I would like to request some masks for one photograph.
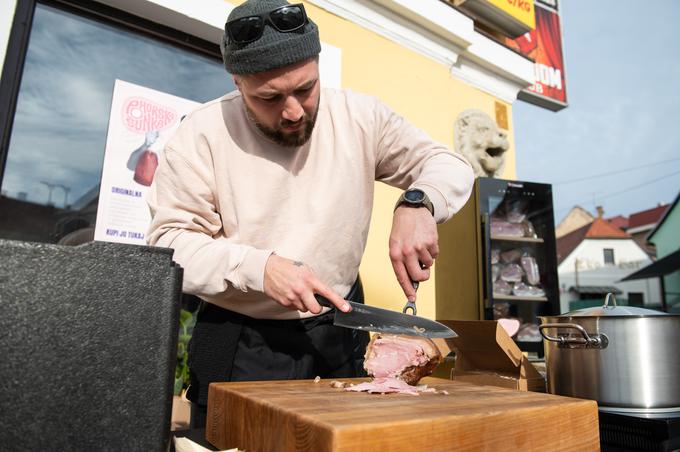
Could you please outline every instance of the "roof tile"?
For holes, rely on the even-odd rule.
[[[597,218],[589,225],[590,227],[585,236],[585,238],[630,238],[631,236],[617,227],[604,220],[601,218]]]
[[[607,219],[608,222],[618,228],[625,229],[628,227],[628,223],[629,221],[627,217],[620,215],[618,215],[618,216]]]
[[[666,205],[661,205],[654,208],[635,213],[630,215],[628,221],[628,228],[632,228],[652,224],[656,224],[659,220],[664,214],[668,208],[670,204],[664,204]]]

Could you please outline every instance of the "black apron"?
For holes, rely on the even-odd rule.
[[[209,382],[238,381],[312,379],[318,376],[325,378],[348,378],[366,376],[363,366],[364,355],[369,339],[368,332],[333,326],[334,309],[321,315],[304,319],[286,320],[255,319],[202,301],[189,347],[190,385],[187,392],[187,398],[198,405],[206,406]],[[363,290],[358,277],[345,299],[364,304]]]

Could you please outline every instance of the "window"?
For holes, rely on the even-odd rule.
[[[644,305],[644,295],[643,293],[633,292],[629,292],[628,295],[628,305],[631,306],[636,306],[640,307]]]
[[[217,50],[211,54],[178,46],[143,33],[65,9],[38,3],[34,14],[6,159],[5,170],[1,177],[0,216],[0,237],[41,242],[56,242],[67,233],[94,224],[114,79],[119,79],[199,102],[206,102],[234,89],[233,82],[223,66]]]
[[[614,250],[610,248],[605,248],[603,249],[604,259],[604,264],[607,265],[615,265],[614,254]]]

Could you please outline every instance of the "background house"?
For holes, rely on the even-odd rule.
[[[612,225],[631,235],[634,240],[652,257],[656,256],[656,251],[654,245],[648,241],[647,236],[663,216],[668,209],[669,204],[658,204],[656,207],[633,213],[628,216],[618,215],[614,217],[607,218],[606,221]],[[590,212],[580,206],[574,206],[556,227],[556,237],[559,238],[564,236],[573,231],[591,223],[595,218]],[[598,215],[602,216],[604,212],[602,207],[598,205],[597,209]]]
[[[652,263],[651,259],[631,235],[618,228],[602,218],[603,211],[600,209],[598,217],[591,222],[557,239],[558,274],[560,283],[560,307],[562,312],[601,303],[607,292],[617,293],[617,300],[622,304],[639,305],[660,304],[660,290],[658,281],[647,279],[643,280],[620,282],[625,276]]]
[[[573,231],[591,223],[595,218],[590,212],[579,206],[574,206],[556,227],[555,232],[556,237],[559,238],[564,236]]]
[[[663,291],[666,304],[669,312],[680,312],[680,201],[680,192],[672,204],[666,210],[664,215],[647,237],[647,240],[655,245],[658,260],[657,273],[662,277],[658,279],[662,285],[661,290]]]
[[[623,229],[632,236],[635,241],[652,256],[657,256],[656,248],[649,240],[648,236],[669,208],[669,204],[661,204],[653,208],[631,214],[628,218],[627,224]]]

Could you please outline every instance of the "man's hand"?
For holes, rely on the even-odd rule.
[[[408,300],[416,301],[416,292],[411,281],[424,281],[430,278],[430,268],[438,254],[438,239],[436,223],[428,209],[424,207],[417,208],[404,206],[399,206],[394,213],[391,234],[389,240],[389,253],[395,274]]]
[[[267,261],[265,268],[264,281],[264,293],[286,308],[298,310],[302,312],[310,311],[315,314],[320,313],[322,309],[316,300],[314,294],[322,295],[334,304],[341,311],[346,312],[351,309],[349,304],[331,289],[317,279],[311,268],[301,262],[291,260],[272,254]]]

